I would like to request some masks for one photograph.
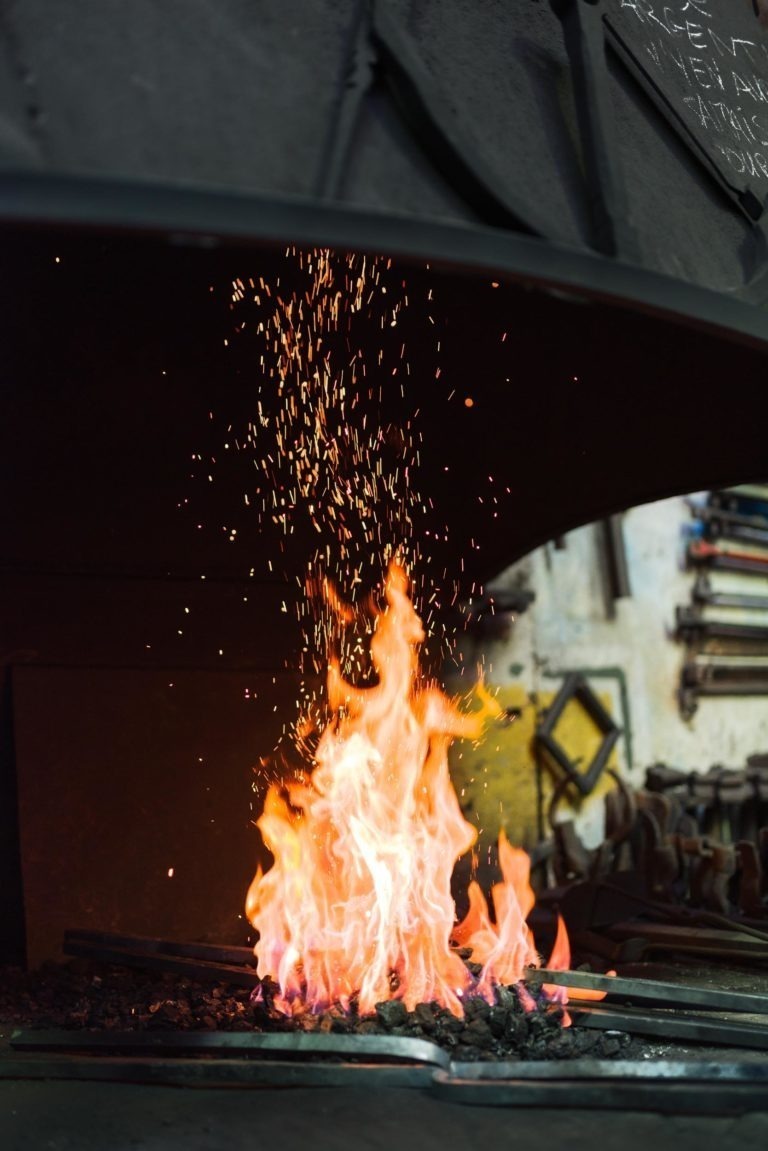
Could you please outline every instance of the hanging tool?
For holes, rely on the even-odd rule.
[[[756,595],[727,592],[717,592],[713,590],[708,576],[702,572],[698,572],[692,591],[693,602],[701,606],[744,609],[749,610],[768,610],[768,595]]]
[[[728,622],[724,620],[714,620],[704,619],[696,607],[678,606],[676,610],[676,637],[686,643],[702,642],[715,639],[733,640],[768,645],[768,626]]]
[[[753,661],[723,663],[713,660],[707,663],[689,661],[682,667],[678,697],[681,714],[685,719],[690,719],[697,712],[699,697],[750,696],[768,695],[768,664]]]
[[[689,566],[706,566],[711,569],[738,572],[768,577],[768,558],[759,557],[748,553],[723,550],[714,546],[706,541],[696,540],[689,543],[687,549],[687,561]]]

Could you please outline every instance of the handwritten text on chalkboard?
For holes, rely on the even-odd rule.
[[[606,6],[608,27],[614,29],[681,118],[695,130],[695,135],[723,160],[739,184],[768,184],[768,44],[750,5],[733,0],[670,0],[666,5],[645,0],[611,0]]]

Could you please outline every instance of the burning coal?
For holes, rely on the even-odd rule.
[[[525,918],[534,904],[527,854],[500,837],[499,856],[503,879],[492,890],[493,919],[479,885],[473,882],[469,888],[470,910],[458,925],[449,883],[456,860],[473,846],[478,832],[464,819],[449,775],[448,748],[454,738],[477,738],[497,706],[481,687],[482,710],[467,716],[436,686],[421,682],[418,652],[426,634],[407,592],[408,580],[402,565],[391,563],[385,585],[386,606],[377,618],[369,650],[379,682],[363,689],[346,682],[335,659],[330,662],[327,690],[331,718],[320,737],[312,772],[305,781],[270,786],[258,826],[276,862],[264,875],[259,870],[247,895],[246,914],[260,935],[255,951],[261,976],[270,976],[281,988],[275,1005],[287,1014],[323,1010],[336,1003],[347,1009],[354,996],[360,1014],[372,1012],[376,1004],[394,997],[411,1010],[419,1003],[435,1001],[460,1017],[463,998],[472,993],[493,1001],[494,985],[518,983],[527,967],[541,963]],[[451,942],[470,950],[470,962],[482,966],[476,980]],[[568,954],[550,960],[568,966]]]

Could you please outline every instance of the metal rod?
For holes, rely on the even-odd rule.
[[[714,1083],[704,1086],[698,1081],[657,1079],[648,1081],[638,1080],[570,1080],[566,1077],[560,1080],[511,1078],[503,1081],[463,1079],[439,1070],[433,1074],[431,1093],[446,1102],[465,1105],[488,1106],[644,1111],[675,1114],[739,1115],[749,1111],[762,1111],[765,1107],[765,1082],[758,1077],[755,1082]]]
[[[623,1030],[632,1034],[651,1035],[665,1039],[684,1039],[690,1041],[763,1050],[768,1050],[768,1025],[707,1018],[672,1011],[643,1013],[627,1007],[617,1008],[602,1003],[598,1006],[573,1004],[570,1011],[574,1026],[605,1030]]]
[[[748,1081],[761,1082],[768,1087],[768,1064],[764,1061],[722,1063],[718,1061],[685,1061],[674,1059],[637,1060],[615,1059],[592,1059],[587,1057],[574,1060],[545,1062],[538,1061],[485,1061],[473,1062],[451,1061],[450,1074],[462,1079],[496,1081],[508,1079],[545,1080],[648,1080],[712,1082],[728,1081],[733,1082]]]
[[[574,989],[597,990],[626,999],[654,1002],[670,1006],[680,1006],[768,1015],[768,996],[702,988],[638,978],[630,978],[577,971],[558,971],[528,968],[525,979],[529,982],[539,981]]]
[[[602,547],[607,588],[614,613],[613,601],[631,596],[631,588],[628,563],[623,533],[623,516],[616,514],[608,517],[600,522],[600,531],[602,535]]]
[[[570,65],[571,80],[592,221],[593,245],[603,253],[638,261],[639,254],[637,234],[631,224],[611,85],[606,61],[603,13],[595,0],[552,0],[552,7],[562,26],[565,45]]]
[[[223,1053],[231,1051],[240,1054],[278,1053],[283,1056],[303,1058],[321,1055],[329,1056],[360,1057],[388,1062],[394,1061],[426,1064],[447,1067],[451,1061],[448,1052],[428,1040],[401,1036],[375,1035],[353,1035],[296,1031],[271,1033],[253,1032],[203,1032],[169,1031],[97,1032],[66,1030],[53,1031],[15,1031],[11,1037],[11,1047],[18,1051],[115,1051],[137,1053],[170,1052]]]
[[[734,526],[751,527],[768,529],[768,517],[757,512],[749,513],[734,511],[718,506],[701,506],[694,501],[688,500],[688,505],[693,517],[716,529],[719,524],[724,528]]]
[[[72,939],[64,942],[64,951],[68,955],[92,959],[108,963],[154,970],[173,972],[203,981],[218,980],[243,987],[257,987],[261,981],[255,971],[239,966],[155,953],[142,953],[127,949]]]
[[[98,1058],[39,1058],[0,1059],[0,1079],[121,1082],[177,1086],[237,1087],[360,1087],[376,1091],[391,1088],[421,1089],[452,1103],[503,1106],[551,1106],[683,1112],[689,1110],[698,1114],[735,1114],[764,1109],[767,1070],[763,1063],[702,1064],[667,1062],[639,1063],[580,1060],[558,1063],[456,1063],[445,1069],[424,1065],[389,1065],[283,1062],[242,1059]]]
[[[705,565],[712,569],[739,572],[761,576],[768,576],[768,560],[745,553],[739,552],[723,551],[704,541],[694,541],[687,546],[687,560],[690,565]]]
[[[60,1056],[51,1058],[0,1059],[0,1079],[101,1081],[183,1086],[232,1087],[364,1087],[377,1090],[389,1088],[429,1088],[435,1069],[433,1065],[419,1064],[384,1065],[377,1063],[296,1062],[246,1059],[219,1059],[125,1058]]]
[[[643,939],[650,949],[683,951],[691,953],[734,956],[744,959],[768,959],[768,947],[761,933],[741,932],[735,926],[733,930],[721,930],[716,928],[687,926],[680,924],[630,920],[605,927],[605,933],[618,940]]]
[[[703,640],[710,639],[728,639],[764,644],[768,641],[768,626],[739,623],[717,619],[704,619],[697,611],[686,606],[678,606],[676,610],[676,628],[678,637],[688,642],[693,639]]]
[[[714,591],[706,575],[699,573],[694,584],[692,595],[694,602],[700,605],[757,610],[768,610],[768,596],[731,592],[724,592]]]
[[[178,942],[159,939],[152,937],[144,937],[97,931],[76,929],[66,931],[64,935],[64,948],[70,943],[79,944],[92,944],[96,946],[115,947],[138,954],[162,954],[218,963],[255,966],[255,956],[251,947],[221,945],[197,942]]]

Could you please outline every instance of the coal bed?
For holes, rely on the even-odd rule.
[[[493,1006],[481,998],[467,998],[463,1020],[436,1004],[424,1003],[409,1012],[400,1000],[383,1001],[370,1016],[358,1017],[352,1003],[349,1013],[336,1008],[289,1018],[271,1007],[268,981],[260,986],[265,990],[260,1002],[252,990],[225,983],[202,983],[166,972],[158,976],[116,966],[76,960],[64,964],[49,963],[33,974],[6,968],[0,975],[0,1032],[16,1029],[59,1029],[107,1032],[246,1032],[277,1033],[296,1032],[367,1036],[395,1036],[430,1040],[459,1061],[557,1060],[585,1056],[600,1058],[642,1058],[643,1044],[622,1031],[594,1031],[563,1026],[564,1010],[542,998],[536,1010],[525,1010],[515,988],[497,987]]]

